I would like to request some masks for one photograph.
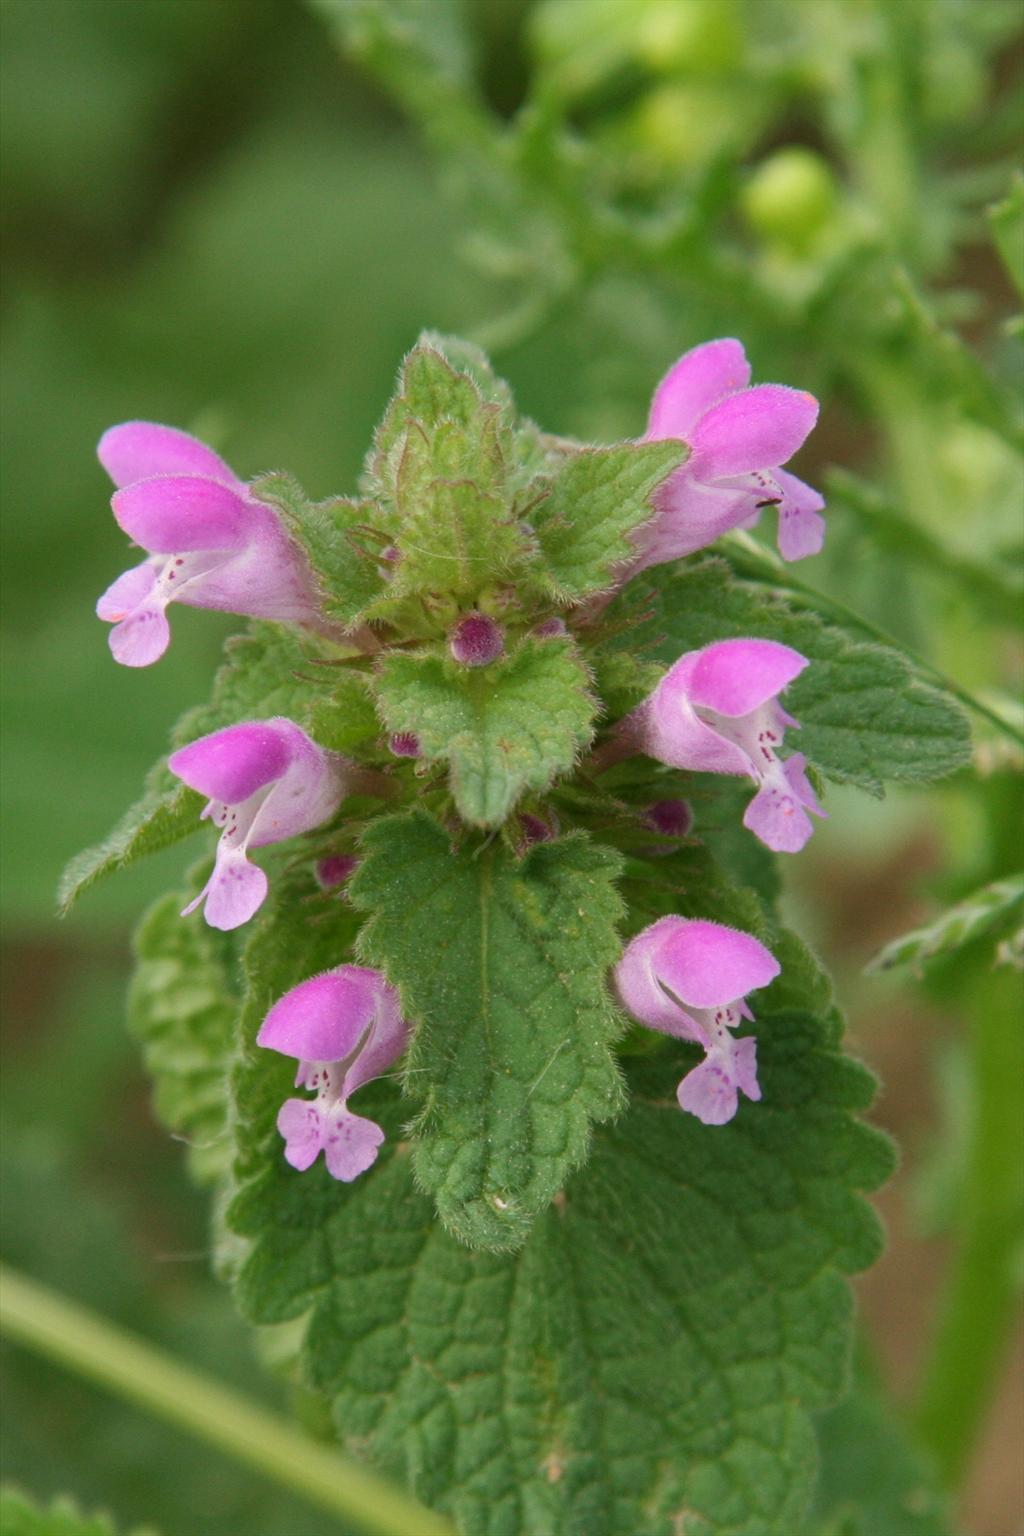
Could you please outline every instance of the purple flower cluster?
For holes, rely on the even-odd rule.
[[[631,574],[701,549],[731,529],[752,526],[766,505],[777,508],[779,551],[787,561],[818,553],[824,539],[823,498],[782,466],[798,450],[817,421],[818,402],[806,393],[778,385],[750,386],[750,367],[740,341],[722,338],[686,352],[656,387],[645,440],[680,438],[688,444],[688,458],[656,494],[656,516],[638,532]],[[748,776],[757,788],[742,820],[774,852],[799,852],[813,832],[809,813],[823,817],[801,753],[780,758],[785,731],[799,726],[778,699],[808,664],[807,658],[774,640],[735,637],[681,655],[645,701],[618,726],[607,760],[638,751],[677,769]],[[616,985],[622,1005],[643,1025],[701,1045],[705,1059],[679,1082],[679,1105],[707,1125],[721,1125],[735,1116],[739,1094],[760,1100],[754,1036],[734,1038],[733,1030],[753,1018],[745,996],[773,979],[780,967],[765,946],[749,934],[707,921],[668,915],[635,936],[616,969]],[[678,838],[688,832],[692,817],[685,801],[667,801],[651,807],[646,818],[652,829]]]
[[[182,431],[148,422],[128,422],[105,433],[98,454],[116,487],[112,502],[116,521],[147,557],[116,580],[96,604],[117,662],[145,667],[161,658],[171,640],[166,611],[172,602],[298,624],[329,634],[307,559],[269,507],[211,449]],[[654,518],[635,535],[636,556],[621,578],[703,548],[729,529],[750,526],[768,504],[777,507],[779,550],[787,560],[818,552],[823,539],[822,497],[781,467],[798,449],[815,423],[818,403],[806,393],[776,385],[750,386],[750,368],[740,342],[727,338],[695,348],[678,361],[655,390],[645,440],[683,438],[689,457],[656,494]],[[774,640],[727,639],[679,657],[650,695],[617,729],[610,756],[641,752],[675,768],[748,776],[757,786],[743,823],[773,850],[797,852],[811,834],[810,814],[822,815],[800,754],[780,758],[785,729],[797,727],[778,697],[809,663]],[[213,872],[183,916],[201,905],[210,926],[231,931],[251,918],[267,896],[268,879],[247,853],[330,823],[349,794],[380,790],[381,778],[315,743],[294,721],[277,717],[234,724],[193,741],[170,756],[170,771],[208,800],[201,814],[220,829]],[[347,1109],[349,1097],[396,1062],[410,1037],[397,994],[379,971],[343,964],[294,987],[271,1008],[256,1038],[259,1045],[298,1060],[296,1083],[316,1097],[287,1099],[277,1120],[289,1165],[304,1170],[322,1153],[331,1176],[349,1182],[373,1164],[384,1135],[379,1126]],[[757,939],[715,923],[669,915],[643,931],[627,946],[614,976],[620,1000],[640,1023],[703,1046],[706,1058],[679,1083],[679,1105],[711,1126],[733,1118],[740,1094],[758,1100],[755,1039],[732,1033],[751,1016],[745,997],[778,974],[778,963]],[[448,636],[449,656],[462,668],[485,668],[505,654],[505,633],[487,614],[474,610],[460,618]],[[691,806],[678,798],[651,805],[645,820],[650,829],[678,842],[692,827]],[[339,852],[318,859],[314,877],[325,892],[343,887],[359,861]],[[519,848],[558,836],[557,818],[522,812]],[[387,740],[394,758],[418,758],[419,738],[408,732]],[[533,626],[536,635],[567,634],[564,620],[553,616]]]

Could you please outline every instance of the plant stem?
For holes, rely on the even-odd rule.
[[[0,1265],[0,1332],[185,1430],[371,1536],[455,1536],[450,1524],[365,1468],[310,1439],[276,1416],[19,1272]]]
[[[1019,1282],[1013,1266],[1020,1241],[1023,1180],[1021,1146],[1024,1119],[1024,1042],[1014,1017],[1016,976],[1007,968],[980,985],[973,1009],[973,1124],[958,1227],[959,1240],[922,1381],[915,1416],[921,1437],[936,1458],[947,1484],[955,1485],[967,1465],[994,1386],[1004,1342],[1014,1320]]]

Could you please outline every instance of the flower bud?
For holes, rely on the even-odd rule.
[[[652,830],[667,836],[680,839],[686,836],[693,824],[693,815],[689,803],[683,799],[665,799],[649,806],[645,816],[646,823]]]
[[[451,632],[449,644],[452,657],[460,664],[470,667],[480,667],[488,665],[500,657],[504,651],[504,642],[501,628],[484,613],[474,612],[463,617]]]
[[[345,883],[354,872],[360,861],[353,855],[332,855],[317,861],[314,868],[314,876],[319,886],[324,890],[332,889]]]
[[[419,738],[413,733],[394,733],[389,738],[389,749],[396,757],[418,758],[420,754]]]

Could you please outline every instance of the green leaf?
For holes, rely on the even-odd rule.
[[[779,860],[743,826],[742,817],[750,798],[749,782],[731,775],[689,775],[687,795],[693,810],[695,821],[692,834],[707,846],[715,861],[734,883],[753,889],[769,911],[778,899],[781,889]]]
[[[1020,294],[1024,297],[1024,176],[1017,175],[1006,198],[989,209],[988,213],[996,245],[1007,271]]]
[[[483,587],[508,578],[535,555],[534,543],[513,502],[520,477],[514,465],[516,441],[512,428],[513,412],[507,388],[494,379],[483,394],[471,374],[459,370],[434,346],[422,342],[405,358],[397,391],[379,428],[367,469],[366,482],[381,502],[378,523],[395,549],[386,589],[366,611],[369,618],[393,619],[397,604],[407,597],[450,594],[465,605],[474,601]],[[485,365],[474,352],[473,373],[481,376]],[[466,349],[466,344],[449,343],[450,348]]]
[[[932,959],[948,955],[986,934],[995,941],[1024,919],[1024,873],[987,884],[939,915],[936,919],[886,944],[866,967],[868,973],[884,971],[905,964],[919,966]]]
[[[60,1496],[44,1509],[15,1487],[5,1486],[0,1491],[0,1528],[5,1536],[118,1536],[115,1527],[106,1514],[82,1515],[74,1502],[69,1498]],[[151,1528],[135,1527],[129,1536],[157,1536]]]
[[[372,502],[334,498],[318,503],[310,502],[292,476],[275,472],[253,481],[251,489],[256,498],[275,507],[288,531],[305,552],[316,579],[321,606],[327,616],[349,629],[384,588],[379,559],[385,540],[377,529],[381,510]]]
[[[399,516],[393,537],[399,553],[389,588],[390,600],[418,593],[447,593],[470,601],[490,582],[509,577],[530,554],[530,545],[520,522],[506,506],[504,496],[505,465],[492,432],[475,444],[462,428],[445,422],[428,438],[414,427],[404,441],[397,472],[395,493]]]
[[[447,832],[421,813],[379,821],[363,838],[365,857],[349,889],[352,902],[372,914],[359,942],[360,953],[400,987],[405,1011],[417,1025],[404,1080],[421,1107],[416,1125],[415,1170],[420,1186],[436,1196],[440,1218],[470,1245],[505,1249],[522,1243],[536,1215],[559,1193],[569,1172],[586,1158],[591,1123],[607,1119],[621,1106],[621,1090],[612,1043],[623,1027],[605,989],[604,974],[620,953],[615,927],[623,909],[613,884],[620,865],[614,853],[591,845],[583,834],[536,847],[520,862],[498,844],[452,849]]]
[[[628,535],[652,517],[651,495],[683,461],[687,452],[685,445],[674,440],[642,444],[629,443],[607,448],[585,448],[566,459],[551,481],[549,493],[530,515],[548,568],[547,577],[551,592],[563,601],[576,601],[612,586],[615,568],[633,554]]]
[[[678,1110],[673,1089],[696,1053],[672,1041],[658,1058],[630,1062],[632,1108],[628,1116],[596,1134],[593,1155],[516,1255],[470,1252],[436,1226],[405,1146],[395,1142],[395,1112],[380,1162],[365,1178],[342,1190],[316,1169],[297,1176],[279,1158],[255,1172],[233,1201],[228,1221],[250,1246],[237,1278],[238,1301],[252,1321],[267,1324],[303,1316],[305,1379],[331,1398],[339,1436],[406,1478],[426,1502],[451,1512],[464,1536],[662,1536],[688,1528],[705,1536],[770,1536],[803,1530],[817,1464],[812,1415],[840,1396],[846,1376],[852,1302],[841,1274],[872,1263],[881,1241],[876,1220],[855,1191],[876,1186],[892,1168],[888,1142],[853,1119],[872,1094],[870,1075],[834,1051],[831,1028],[804,1012],[758,1012],[759,1054],[764,1097],[723,1128],[707,1128]],[[273,1122],[269,1104],[259,1117],[239,1115],[239,1139],[257,1143]]]
[[[330,676],[330,690],[326,696],[314,702],[309,717],[309,732],[319,744],[330,750],[345,754],[357,749],[364,749],[381,737],[381,725],[374,703],[369,679],[359,672],[335,669]]]
[[[313,5],[337,28],[339,36],[353,56],[383,76],[399,94],[428,105],[442,88],[450,93],[469,91],[471,84],[471,57],[465,30],[462,5],[456,0],[430,0],[429,8],[422,0],[312,0]]]
[[[495,373],[489,358],[482,348],[463,338],[428,330],[422,333],[418,344],[441,354],[453,369],[470,377],[477,387],[483,399],[500,408],[510,422],[516,415],[514,400],[509,384]]]
[[[646,573],[609,612],[610,619],[625,617],[640,604],[652,607],[648,574],[654,587],[654,611],[629,628],[630,649],[649,644],[647,653],[671,664],[683,653],[729,637],[765,637],[790,645],[812,662],[787,691],[785,706],[801,723],[798,744],[812,765],[836,782],[850,782],[879,796],[884,782],[927,782],[954,772],[969,760],[970,740],[967,719],[952,697],[920,678],[908,660],[893,648],[856,639],[841,627],[789,606],[781,596],[733,579],[725,562],[710,559],[692,567]]]
[[[902,309],[906,332],[899,342],[935,396],[944,399],[946,410],[955,405],[970,417],[987,426],[1018,452],[1024,451],[1024,436],[1018,392],[1000,386],[956,330],[942,323],[935,312],[934,299],[916,286],[913,278],[905,267],[900,266],[893,270],[891,304]]]
[[[430,439],[440,425],[461,429],[462,472],[471,472],[473,451],[482,456],[489,439],[491,451],[504,413],[501,406],[486,403],[473,378],[452,365],[436,348],[420,343],[406,357],[400,370],[396,391],[375,434],[374,445],[368,465],[369,482],[394,501],[401,458],[411,429],[423,438]],[[449,456],[448,469],[454,467]]]
[[[628,908],[628,933],[634,933],[661,917],[673,913],[709,918],[753,933],[765,942],[770,942],[770,933],[762,904],[755,891],[736,884],[704,845],[690,844],[657,859],[632,859],[628,862],[622,889]]]
[[[129,995],[129,1026],[142,1044],[146,1068],[155,1083],[155,1109],[162,1123],[188,1141],[191,1171],[197,1180],[205,1183],[225,1173],[230,1155],[226,1134],[227,1076],[240,1004],[232,986],[233,952],[230,938],[208,926],[199,915],[183,918],[180,911],[204,884],[209,867],[205,860],[188,889],[160,898],[143,918],[135,937],[136,967]]]
[[[591,737],[595,703],[588,690],[589,676],[571,640],[559,637],[527,638],[513,654],[483,668],[467,669],[445,659],[394,654],[384,658],[377,680],[379,707],[389,733],[415,733],[423,758],[449,764],[451,791],[461,817],[472,826],[500,826],[524,791],[544,792],[558,774],[567,773]]]
[[[74,855],[63,872],[58,887],[58,911],[64,916],[80,896],[97,882],[190,835],[199,829],[203,797],[174,780],[161,761],[149,775],[149,787],[143,797],[130,808],[103,842]]]
[[[267,621],[253,621],[246,633],[228,638],[224,650],[224,661],[215,676],[211,700],[185,713],[172,734],[175,747],[183,746],[210,732],[242,721],[284,715],[304,725],[318,686],[310,660],[324,654],[317,638]]]

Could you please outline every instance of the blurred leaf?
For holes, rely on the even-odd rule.
[[[907,964],[919,967],[929,960],[951,953],[983,935],[989,935],[996,945],[997,963],[1002,947],[998,941],[1020,918],[1024,919],[1024,873],[986,885],[944,912],[930,923],[886,944],[865,968],[869,974]],[[1002,958],[1009,961],[1015,942],[1010,939],[1011,951]],[[1014,947],[1019,951],[1021,947],[1019,939]]]
[[[987,426],[1019,453],[1024,451],[1024,429],[1018,392],[1000,388],[956,332],[940,323],[932,303],[906,270],[898,269],[893,276],[893,295],[901,307],[909,338],[917,353],[917,367],[924,370],[930,390],[942,395],[947,403],[954,402],[969,416]]]
[[[439,92],[441,85],[454,93],[471,88],[470,47],[465,28],[465,6],[462,0],[311,0],[312,6],[334,25],[340,40],[359,59],[387,79],[398,94],[415,99],[428,99],[428,91]]]
[[[1024,175],[1017,175],[1005,200],[989,209],[989,217],[995,241],[1005,266],[1019,293],[1024,297]]]
[[[935,1467],[913,1441],[895,1413],[861,1369],[850,1396],[817,1420],[821,1466],[814,1510],[822,1525],[815,1525],[812,1536],[954,1536],[949,1501],[940,1486]]]
[[[118,1536],[115,1528],[108,1515],[100,1514],[89,1517],[82,1516],[73,1501],[67,1498],[58,1498],[46,1510],[34,1503],[15,1488],[5,1487],[0,1490],[0,1528],[5,1536]],[[151,1527],[136,1527],[126,1536],[158,1536]]]
[[[1005,561],[986,561],[946,542],[934,531],[899,511],[874,488],[844,471],[832,470],[828,475],[829,504],[848,507],[864,526],[876,547],[941,574],[972,599],[985,619],[1016,626],[1024,601],[1024,573]]]

